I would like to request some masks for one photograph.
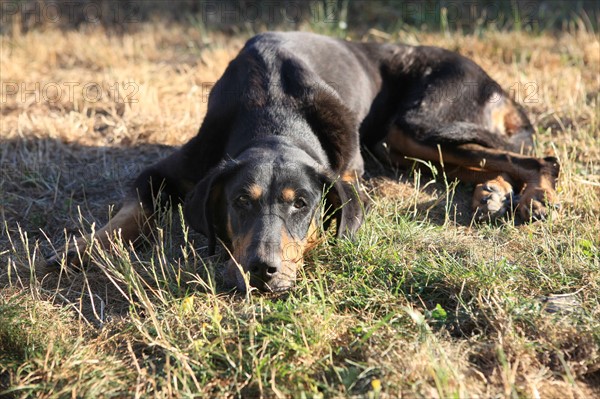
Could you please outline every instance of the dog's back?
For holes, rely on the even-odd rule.
[[[287,108],[291,105],[288,100],[310,101],[308,93],[317,90],[328,90],[352,113],[345,118],[354,117],[360,125],[361,141],[369,148],[383,140],[391,124],[405,129],[418,142],[454,145],[466,143],[476,143],[489,147],[517,151],[531,146],[533,129],[521,108],[511,100],[498,84],[474,62],[454,52],[431,46],[350,42],[305,32],[267,32],[250,39],[231,66],[239,80],[242,68],[248,75],[237,83],[242,87],[251,88],[255,100],[247,102],[262,107],[266,103],[255,99],[281,100]],[[440,129],[440,126],[451,125],[452,129]],[[473,125],[484,129],[473,130]]]

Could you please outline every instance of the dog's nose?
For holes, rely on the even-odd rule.
[[[250,261],[249,270],[251,275],[259,279],[264,282],[268,282],[277,274],[279,269],[276,265],[271,262],[265,261],[257,258]]]

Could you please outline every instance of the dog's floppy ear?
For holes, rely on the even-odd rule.
[[[307,102],[304,111],[305,116],[327,155],[332,170],[339,174],[344,170],[356,152],[359,151],[358,132],[358,125],[355,114],[346,107],[337,94],[331,89],[320,88],[314,91]]]
[[[240,167],[240,163],[230,162],[223,162],[213,169],[190,191],[186,197],[184,205],[184,216],[188,224],[195,230],[201,232],[207,236],[208,242],[209,254],[213,255],[215,251],[217,237],[228,241],[226,227],[221,221],[226,220],[226,203],[223,198],[223,186],[229,177]]]
[[[366,210],[365,205],[366,199],[355,186],[339,179],[334,180],[328,179],[329,183],[325,188],[325,209],[326,213],[325,217],[324,228],[327,229],[331,221],[332,217],[336,219],[336,238],[344,238],[353,239],[355,234],[363,222]]]

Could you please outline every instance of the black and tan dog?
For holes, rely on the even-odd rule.
[[[498,217],[509,210],[513,200],[522,219],[543,219],[552,200],[559,167],[555,158],[540,159],[521,154],[531,149],[533,129],[525,114],[479,66],[456,53],[433,47],[349,42],[307,33],[265,33],[250,39],[211,91],[206,117],[197,135],[172,155],[144,171],[135,182],[133,193],[115,217],[94,236],[106,247],[110,236],[118,229],[124,239],[133,240],[142,233],[158,202],[184,202],[184,214],[190,226],[208,236],[211,252],[220,239],[233,255],[223,274],[227,283],[246,290],[242,271],[249,274],[250,285],[263,290],[283,290],[293,284],[304,253],[317,233],[322,209],[336,221],[337,235],[351,237],[362,224],[365,209],[359,180],[363,174],[362,145],[390,164],[404,164],[409,157],[443,164],[447,175],[477,183],[472,203],[474,211],[482,217]],[[81,250],[86,244],[87,238],[76,239],[71,250]],[[51,261],[58,262],[63,258],[57,254]]]

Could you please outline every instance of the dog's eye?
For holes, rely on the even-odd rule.
[[[295,200],[293,204],[294,208],[299,209],[301,209],[307,206],[307,205],[306,201],[302,198],[299,198]]]
[[[251,201],[248,195],[241,195],[237,197],[235,201],[235,205],[241,208],[249,208],[251,205]]]

